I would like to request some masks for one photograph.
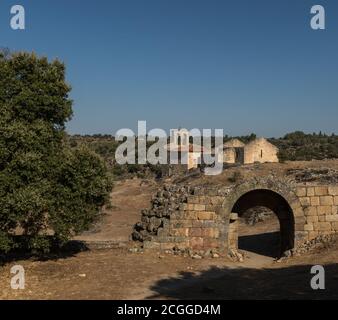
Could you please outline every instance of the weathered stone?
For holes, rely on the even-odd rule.
[[[324,196],[320,197],[320,205],[325,206],[332,206],[333,204],[333,197],[331,196]]]
[[[300,187],[296,189],[296,193],[298,197],[305,197],[307,195],[307,191],[305,187]]]
[[[331,223],[327,222],[317,222],[319,223],[315,223],[313,224],[314,228],[314,231],[331,231],[332,229]]]
[[[307,194],[305,194],[309,197],[315,196],[315,191],[314,187],[308,187],[307,190]]]
[[[203,237],[212,238],[217,238],[219,234],[219,230],[214,228],[203,228],[201,229],[202,231],[202,235]]]
[[[317,237],[319,233],[318,231],[311,231],[310,233],[309,231],[308,238],[309,240],[313,239]]]
[[[318,222],[325,222],[326,220],[326,216],[324,215],[320,215],[322,216],[318,216]]]
[[[308,207],[304,209],[305,216],[317,216],[317,209],[318,208],[314,207],[310,206],[312,207]]]
[[[338,206],[338,196],[334,196],[334,205]]]
[[[230,220],[233,220],[234,221],[238,219],[238,214],[236,213],[231,213],[230,216]]]
[[[314,229],[314,225],[309,223],[307,224],[305,224],[304,227],[304,231],[313,231]]]
[[[330,186],[329,185],[328,190],[329,195],[336,196],[338,196],[338,186]]]
[[[197,212],[195,211],[186,211],[181,219],[188,220],[196,220],[197,218]]]
[[[327,215],[325,218],[327,222],[338,222],[338,215]]]
[[[309,206],[311,205],[310,198],[308,197],[300,197],[299,200],[300,198],[300,202],[302,206]]]
[[[215,213],[213,212],[202,211],[197,214],[197,218],[200,220],[210,220],[214,219],[215,215]]]
[[[318,205],[317,210],[318,215],[330,215],[332,212],[332,207],[330,206],[319,206]]]
[[[218,240],[211,238],[207,238],[205,239],[204,240],[204,247],[206,248],[215,249],[220,247],[220,242]]]
[[[190,228],[173,228],[171,229],[170,230],[170,235],[173,236],[180,236],[187,237],[189,236],[189,232]]]
[[[320,204],[320,200],[319,196],[314,196],[310,198],[310,205],[313,206],[319,206]]]
[[[337,187],[333,185],[324,185],[312,186],[290,184],[276,180],[272,177],[247,181],[232,187],[207,186],[193,187],[167,186],[158,192],[152,199],[150,208],[142,211],[141,222],[135,225],[133,233],[133,240],[143,241],[145,248],[152,247],[167,250],[192,250],[196,253],[203,249],[204,254],[214,248],[220,250],[231,248],[237,250],[238,244],[238,223],[231,211],[237,200],[251,190],[270,190],[277,193],[285,199],[293,212],[278,210],[280,204],[276,203],[277,214],[284,228],[288,225],[291,233],[293,227],[290,223],[294,222],[295,236],[295,242],[297,246],[303,241],[313,237],[330,234],[336,231],[338,220],[338,200]],[[302,240],[298,237],[302,234]]]
[[[317,186],[319,187],[315,187],[315,195],[320,196],[328,195],[328,187],[324,186]]]
[[[203,204],[195,204],[194,206],[194,210],[197,211],[205,211],[205,205]]]
[[[190,247],[194,250],[204,249],[203,248],[203,241],[204,239],[200,237],[191,237],[189,243],[190,243]]]
[[[308,223],[318,222],[319,221],[318,216],[310,216],[306,217],[307,224]]]
[[[202,237],[202,228],[190,228],[189,231],[189,237]]]

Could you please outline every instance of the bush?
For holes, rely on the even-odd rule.
[[[6,56],[0,54],[0,251],[8,251],[16,247],[15,236],[20,229],[29,243],[27,245],[30,249],[47,251],[51,246],[51,238],[60,243],[67,241],[71,236],[88,228],[97,217],[101,208],[108,200],[111,187],[111,181],[104,163],[100,157],[83,147],[72,149],[65,143],[65,123],[72,117],[72,102],[68,96],[70,88],[65,81],[65,66],[59,61],[48,62],[47,58],[39,58],[33,54],[18,53]]]

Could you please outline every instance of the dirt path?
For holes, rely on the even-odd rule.
[[[140,220],[141,216],[140,210],[149,207],[151,197],[157,188],[156,183],[144,183],[142,180],[136,179],[117,182],[114,187],[113,191],[111,195],[111,200],[113,208],[105,210],[105,215],[100,223],[97,224],[92,232],[88,232],[80,236],[76,237],[76,240],[93,241],[105,241],[128,242],[131,234],[134,224]]]

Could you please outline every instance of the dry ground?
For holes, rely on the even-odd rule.
[[[128,247],[118,249],[86,251],[44,261],[24,260],[11,261],[0,268],[0,299],[252,299],[319,299],[323,298],[338,299],[338,245],[324,250],[278,263],[273,260],[274,231],[278,230],[278,223],[272,219],[252,227],[241,225],[241,236],[240,243],[241,249],[245,249],[246,257],[244,264],[232,262],[225,258],[196,260],[179,256],[161,254],[156,252],[135,253],[129,252]],[[97,232],[84,234],[79,238],[89,241],[113,240],[120,241],[127,241],[133,225],[140,217],[140,209],[148,206],[151,195],[157,187],[153,184],[144,185],[138,180],[130,180],[126,182],[117,184],[112,195],[114,208],[108,211]],[[326,265],[326,291],[313,291],[310,287],[310,268],[316,264]],[[24,265],[26,275],[26,290],[17,291],[10,289],[10,268],[16,264]],[[290,164],[282,165],[264,165],[260,168],[261,172],[284,170],[285,166],[289,168]],[[304,163],[304,167],[313,164],[317,166],[317,162]],[[338,162],[329,163],[336,168]]]

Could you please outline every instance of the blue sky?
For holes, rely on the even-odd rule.
[[[73,86],[74,117],[67,127],[68,132],[85,134],[102,133],[114,134],[120,128],[136,128],[138,120],[146,120],[149,128],[223,128],[226,134],[241,135],[253,132],[263,136],[279,136],[294,130],[334,132],[338,133],[338,0],[238,0],[234,1],[218,0],[1,0],[0,5],[0,45],[16,50],[33,50],[39,54],[63,60],[67,66],[67,81]],[[26,31],[12,31],[9,25],[10,7],[16,4],[24,5],[26,12]],[[310,7],[316,4],[322,4],[326,10],[326,30],[315,31],[310,28]]]

